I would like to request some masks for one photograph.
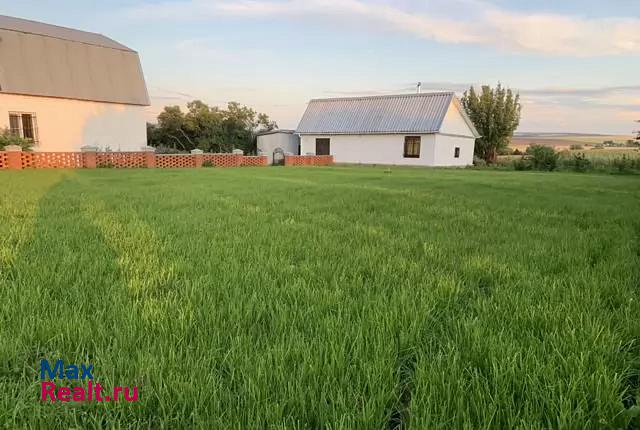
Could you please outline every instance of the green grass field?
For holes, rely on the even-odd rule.
[[[0,428],[391,429],[593,428],[638,429],[640,389],[640,178],[629,176],[493,171],[340,167],[334,168],[261,168],[169,170],[0,171]],[[47,403],[40,401],[39,359],[95,364],[94,377],[105,386],[140,386],[140,402]]]

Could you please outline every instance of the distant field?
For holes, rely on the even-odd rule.
[[[640,402],[640,180],[633,176],[436,169],[340,167],[333,168],[139,169],[0,171],[0,416],[0,428],[255,429],[638,429],[640,420],[630,417],[633,405]],[[140,402],[53,404],[39,401],[38,361],[42,358],[95,365],[94,376],[104,387],[139,385]]]
[[[629,157],[640,157],[640,150],[631,148],[612,148],[600,149],[586,148],[583,150],[571,150],[570,153],[584,153],[588,158],[595,159],[610,159],[621,158],[623,155]]]
[[[601,143],[605,141],[613,141],[617,143],[625,143],[629,140],[631,140],[635,137],[631,135],[571,135],[537,136],[536,135],[523,137],[523,136],[514,137],[511,142],[510,146],[521,150],[533,144],[553,146],[559,149],[570,147],[572,145],[591,145]]]

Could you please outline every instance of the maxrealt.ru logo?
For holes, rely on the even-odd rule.
[[[119,401],[124,400],[130,402],[138,401],[138,386],[132,388],[119,386],[114,387],[112,391],[108,392],[98,383],[94,383],[94,366],[91,364],[87,365],[83,364],[79,366],[72,364],[65,366],[63,360],[57,360],[52,368],[48,360],[43,359],[40,363],[41,393],[41,401],[82,402],[90,401],[103,402]],[[67,386],[58,386],[52,381],[57,379],[63,382],[70,381],[78,381],[87,383],[86,387],[80,386],[71,387]]]

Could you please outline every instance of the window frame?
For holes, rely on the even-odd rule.
[[[421,136],[411,135],[413,136],[404,136],[404,143],[403,158],[420,158],[421,150]]]
[[[24,139],[32,141],[33,145],[37,146],[39,142],[38,130],[37,121],[37,115],[33,112],[9,111],[9,126],[11,133],[15,134]],[[26,116],[30,117],[31,131],[34,137],[25,137],[24,117]],[[13,127],[11,123],[12,121],[12,117],[18,117],[18,128]]]
[[[460,158],[460,151],[461,151],[460,147],[454,147],[454,158]]]

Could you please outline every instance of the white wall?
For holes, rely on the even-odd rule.
[[[445,116],[439,133],[436,138],[434,164],[436,166],[462,166],[471,165],[473,161],[475,138],[472,131],[467,124],[457,106],[453,103],[451,103]],[[460,147],[460,158],[454,158],[455,147]]]
[[[261,151],[269,157],[269,164],[273,164],[273,153],[275,149],[280,148],[285,152],[288,152],[297,155],[298,153],[300,140],[298,136],[290,133],[271,133],[257,136],[257,149]]]
[[[441,134],[458,136],[473,137],[473,133],[467,124],[464,120],[462,115],[454,103],[451,103],[446,114],[440,129]]]
[[[137,151],[146,144],[146,129],[145,106],[139,106],[31,96],[0,94],[0,128],[9,127],[9,112],[35,113],[38,133],[38,145],[33,150],[40,151],[58,151],[62,152],[77,151],[84,145],[96,146],[102,149],[109,148],[114,151]]]
[[[435,140],[435,147],[434,166],[464,166],[471,165],[473,161],[475,138],[471,137],[460,137],[437,134]],[[458,159],[454,157],[455,151],[455,147],[460,147],[460,155]]]
[[[301,136],[301,154],[315,153],[315,138],[330,138],[330,151],[336,163],[377,164],[418,166],[463,166],[472,165],[475,139],[471,137],[460,137],[437,134],[421,135],[421,145],[420,158],[404,158],[404,139],[406,135],[345,135],[323,136]],[[460,147],[460,158],[454,158],[454,147]]]
[[[421,135],[421,145],[420,158],[404,158],[404,141],[405,135],[345,135],[323,136],[301,136],[301,154],[315,153],[315,138],[330,138],[330,152],[336,163],[407,165],[433,165],[435,136],[429,135]]]

